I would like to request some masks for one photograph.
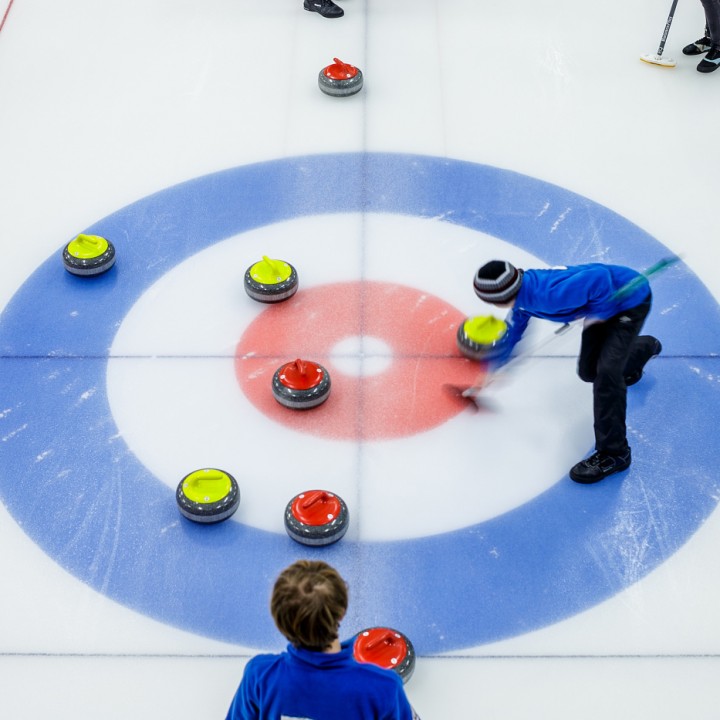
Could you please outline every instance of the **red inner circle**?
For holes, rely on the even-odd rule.
[[[394,630],[387,628],[377,627],[361,633],[356,639],[354,645],[354,657],[360,662],[372,663],[388,669],[393,669],[402,663],[407,655],[407,644],[404,638]]]
[[[306,288],[286,301],[268,306],[248,325],[236,348],[236,377],[242,390],[253,405],[271,419],[296,430],[336,440],[377,440],[407,437],[436,427],[467,409],[468,402],[447,391],[446,384],[465,386],[482,379],[484,365],[463,357],[457,349],[456,331],[466,316],[448,303],[422,290],[392,283],[363,281],[338,283]],[[325,367],[332,382],[332,391],[325,403],[310,409],[287,408],[276,401],[272,391],[272,379],[278,367],[297,358],[309,358]],[[331,356],[333,349],[340,341],[355,337],[378,338],[392,349],[390,366],[378,374],[351,375],[337,367]]]
[[[315,490],[300,494],[293,501],[291,507],[292,513],[298,521],[306,525],[317,526],[325,525],[337,518],[341,511],[342,507],[337,497],[325,491]]]

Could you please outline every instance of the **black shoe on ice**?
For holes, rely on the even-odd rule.
[[[708,36],[703,36],[703,37],[692,43],[686,46],[682,50],[683,54],[690,56],[700,55],[711,49],[712,42]]]
[[[588,458],[578,463],[570,470],[569,475],[573,481],[583,484],[590,484],[595,483],[610,475],[627,469],[631,463],[631,452],[629,447],[623,455],[610,455],[603,453],[596,452]]]
[[[338,18],[344,16],[344,11],[331,0],[304,0],[304,9],[312,12],[316,12],[327,18]]]
[[[706,55],[704,59],[698,64],[697,69],[700,72],[707,73],[714,72],[720,65],[720,46],[717,45],[713,45]]]

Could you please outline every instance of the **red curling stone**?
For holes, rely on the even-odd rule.
[[[355,94],[360,91],[363,85],[363,73],[357,68],[334,57],[334,63],[327,66],[320,71],[318,78],[318,83],[321,91],[329,95],[339,97],[347,96]]]
[[[416,655],[412,643],[404,634],[394,629],[386,627],[374,627],[361,631],[356,637],[353,647],[353,655],[358,662],[371,663],[396,672],[405,684],[414,672]]]
[[[349,514],[346,504],[339,496],[324,490],[310,490],[299,494],[289,501],[286,507],[284,520],[287,533],[294,540],[302,544],[315,546],[331,544],[341,539],[346,533],[349,523]]]
[[[297,359],[280,367],[274,374],[272,381],[272,389],[275,399],[283,406],[294,409],[306,409],[318,406],[328,398],[331,387],[330,373],[321,365],[307,360]]]

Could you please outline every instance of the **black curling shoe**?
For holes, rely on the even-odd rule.
[[[707,73],[714,72],[720,65],[720,46],[714,44],[707,53],[702,61],[698,64],[697,69],[700,72]]]
[[[344,16],[344,11],[331,0],[304,0],[304,9],[312,12],[316,12],[326,18],[338,18]]]
[[[700,55],[711,49],[712,42],[707,35],[686,46],[682,50],[683,54],[690,56]]]
[[[599,481],[612,474],[626,470],[631,465],[631,452],[629,447],[623,455],[609,455],[604,453],[596,452],[586,459],[578,463],[570,470],[569,475],[573,481],[583,484],[591,484]]]

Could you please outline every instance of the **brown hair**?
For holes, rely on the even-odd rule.
[[[348,603],[348,592],[346,583],[334,568],[321,561],[300,560],[285,569],[279,576],[274,586],[271,601],[271,613],[278,629],[294,646],[316,651],[325,651],[338,636],[338,626],[345,614]]]

